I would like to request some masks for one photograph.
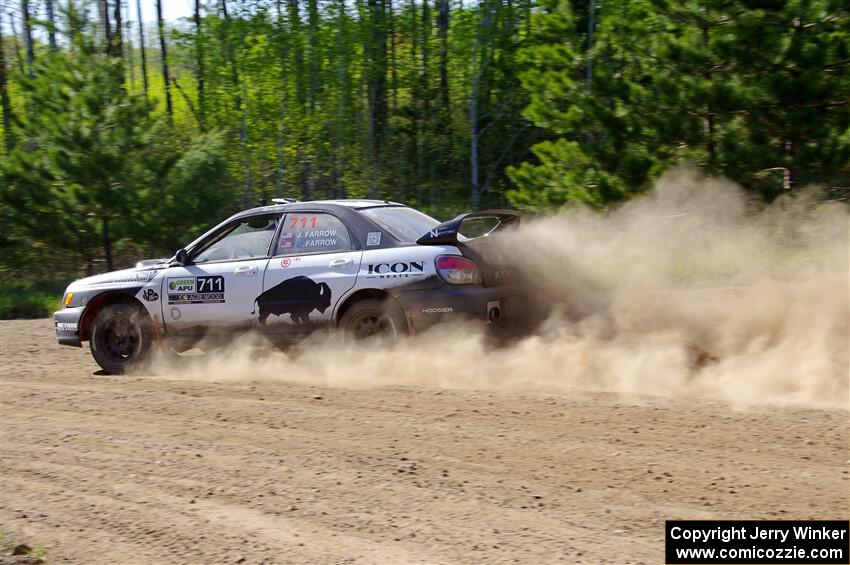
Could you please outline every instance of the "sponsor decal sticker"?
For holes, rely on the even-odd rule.
[[[131,282],[146,282],[152,279],[155,275],[155,271],[145,271],[143,272],[135,272],[117,275],[115,275],[108,281],[112,283]]]
[[[382,263],[368,265],[367,270],[366,278],[405,278],[423,276],[424,272],[424,261],[410,261],[408,262]]]
[[[78,327],[78,323],[61,322],[56,323],[56,330],[61,331],[76,332]]]
[[[381,243],[382,232],[367,232],[367,239],[366,246],[379,246]]]
[[[452,230],[449,228],[443,228],[441,229],[437,228],[439,229],[430,230],[429,233],[429,237],[434,238],[436,238],[442,235],[446,234],[451,233]]]
[[[168,304],[194,304],[225,303],[225,292],[224,277],[219,275],[173,278],[169,278],[167,283],[168,293]]]
[[[427,307],[422,309],[422,313],[432,314],[435,313],[449,313],[453,312],[453,307]]]
[[[281,267],[286,268],[287,266],[288,268],[291,263],[291,259],[289,258],[285,258],[281,260]]]
[[[168,286],[169,292],[194,292],[195,278],[193,277],[191,278],[178,278],[174,279],[170,278],[168,280]]]
[[[172,320],[176,321],[180,319],[182,316],[180,309],[176,307],[172,307],[170,310],[170,315]]]
[[[142,294],[143,299],[149,302],[154,302],[159,300],[159,294],[152,288],[148,288],[143,291]]]

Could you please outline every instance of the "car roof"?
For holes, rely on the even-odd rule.
[[[259,207],[244,210],[233,215],[231,219],[258,214],[292,211],[324,209],[329,210],[342,208],[348,210],[359,210],[382,207],[407,207],[403,204],[390,201],[359,199],[336,199],[334,200],[321,200],[281,202]]]
[[[292,201],[278,202],[273,204],[244,210],[233,215],[213,229],[232,221],[259,216],[266,214],[273,214],[309,212],[328,212],[344,221],[353,233],[362,247],[369,232],[380,231],[386,231],[360,211],[369,209],[394,207],[399,208],[408,208],[404,204],[389,201],[358,199],[340,199],[336,200]],[[388,237],[382,238],[382,247],[393,246],[394,236],[388,233]],[[200,237],[189,246],[195,245]]]

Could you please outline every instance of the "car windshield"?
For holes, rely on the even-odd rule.
[[[411,208],[399,206],[381,206],[383,207],[368,208],[360,211],[398,240],[405,243],[413,243],[441,222],[423,213]]]

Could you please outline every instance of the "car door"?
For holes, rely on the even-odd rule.
[[[334,310],[339,300],[355,283],[363,252],[356,249],[349,231],[341,219],[330,213],[322,211],[289,213],[285,216],[264,278],[263,293],[257,297],[258,321],[268,334],[302,334],[331,323]]]
[[[233,332],[255,325],[255,299],[262,291],[264,274],[269,261],[270,249],[281,215],[263,215],[245,218],[229,223],[190,251],[190,265],[169,267],[163,285],[163,318],[169,334],[188,336]]]

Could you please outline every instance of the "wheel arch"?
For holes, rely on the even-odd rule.
[[[90,300],[86,307],[80,320],[80,340],[85,341],[89,340],[91,336],[91,326],[98,312],[108,306],[115,304],[127,304],[132,305],[143,311],[146,316],[150,319],[150,314],[141,302],[133,296],[127,294],[119,291],[108,291]]]
[[[389,301],[403,313],[409,332],[411,325],[406,312],[400,302],[388,291],[381,289],[370,288],[368,289],[360,289],[345,298],[338,307],[334,319],[334,324],[338,326],[340,321],[348,309],[357,302],[362,300],[371,299]]]

